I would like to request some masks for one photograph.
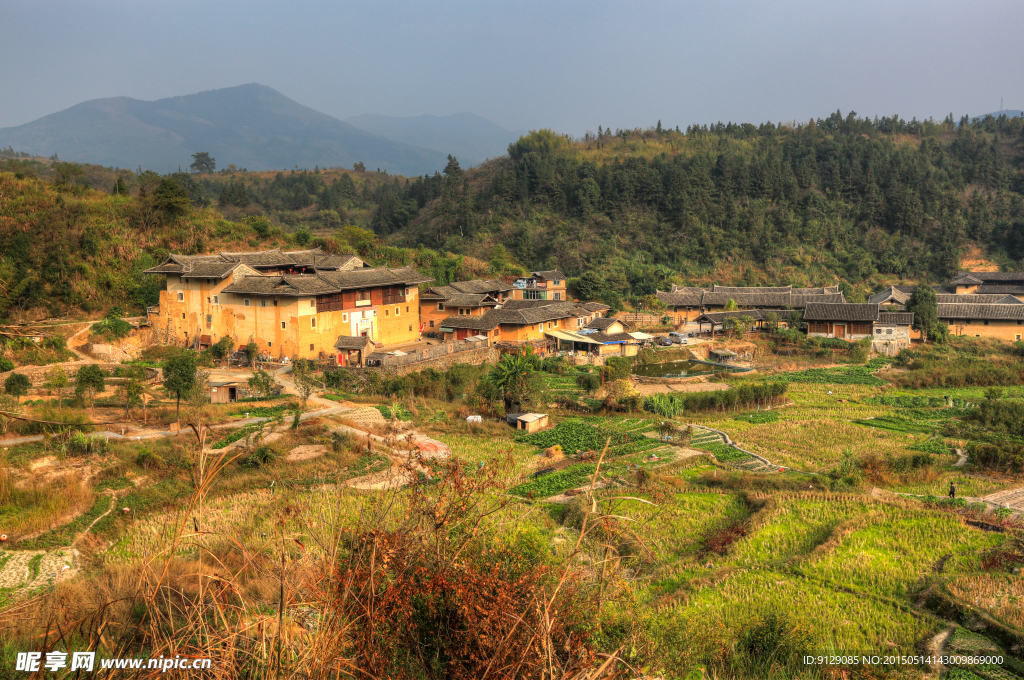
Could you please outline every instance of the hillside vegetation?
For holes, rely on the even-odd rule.
[[[943,280],[958,268],[965,248],[977,249],[1004,265],[1017,267],[1024,256],[1024,244],[1019,235],[1024,224],[1024,118],[909,122],[897,117],[871,120],[838,113],[803,125],[733,125],[693,126],[684,131],[663,129],[604,131],[575,140],[541,129],[510,145],[510,155],[473,170],[417,179],[379,205],[373,227],[403,245],[423,244],[486,259],[507,248],[517,260],[538,269],[558,266],[571,277],[588,276],[577,289],[583,294],[644,296],[675,281],[816,285],[846,281],[854,295],[884,281],[904,279]],[[409,219],[408,208],[414,201],[419,210]]]
[[[186,174],[163,177],[149,171],[138,176],[102,168],[57,162],[10,160],[0,167],[0,319],[21,319],[33,317],[98,312],[116,305],[138,313],[158,301],[162,278],[141,273],[160,262],[170,252],[189,254],[253,249],[321,247],[328,252],[355,252],[373,265],[413,265],[441,282],[493,274],[489,264],[461,255],[446,254],[423,248],[409,249],[390,246],[370,232],[343,221],[335,212],[315,236],[308,228],[295,228],[279,221],[271,222],[258,207],[248,212],[229,207],[232,221],[196,194],[196,180]],[[372,196],[373,179],[360,179],[360,186]],[[369,209],[356,206],[356,213],[368,214]],[[505,263],[517,272],[517,264]]]

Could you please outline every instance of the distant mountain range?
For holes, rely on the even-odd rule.
[[[469,113],[459,113],[446,116],[424,115],[405,117],[394,117],[377,114],[365,114],[345,119],[353,126],[396,141],[452,155],[458,158],[463,168],[475,165],[489,158],[505,155],[509,144],[516,140],[527,131],[509,131],[482,117]]]
[[[986,118],[988,116],[992,116],[993,118],[997,118],[1001,115],[1005,115],[1009,118],[1019,117],[1024,116],[1024,111],[1018,110],[1001,110],[996,112],[980,115],[982,116],[973,117],[972,120],[978,120]]]
[[[362,161],[368,170],[385,169],[392,174],[417,175],[444,169],[448,152],[427,148],[385,138],[299,104],[271,88],[256,83],[149,102],[123,97],[88,101],[21,126],[0,129],[0,146],[47,156],[57,153],[61,159],[133,169],[140,167],[164,173],[187,168],[192,161],[191,154],[202,151],[210,152],[220,168],[232,164],[252,170],[350,166]]]

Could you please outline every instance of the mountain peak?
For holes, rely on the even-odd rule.
[[[350,167],[357,162],[396,174],[417,175],[443,169],[447,155],[380,137],[296,102],[274,89],[256,82],[152,101],[121,97],[91,100],[21,126],[0,129],[0,146],[10,146],[46,157],[56,152],[61,158],[110,166],[145,168],[167,173],[190,164],[193,152],[208,151],[221,167],[231,164],[252,170],[303,167]]]

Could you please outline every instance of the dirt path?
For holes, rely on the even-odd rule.
[[[89,533],[95,524],[108,515],[114,510],[117,496],[113,491],[108,494],[110,497],[110,503],[108,509],[94,520],[94,521],[74,538],[71,542],[71,546],[73,546],[88,533]]]
[[[68,337],[67,342],[68,349],[78,356],[80,360],[86,361],[92,363],[100,363],[98,360],[85,354],[77,349],[77,338],[82,335],[87,333],[93,325],[90,323],[81,330]]]

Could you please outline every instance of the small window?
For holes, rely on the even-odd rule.
[[[343,313],[342,320],[342,321],[346,323],[349,321],[349,317],[348,313]]]
[[[406,308],[406,313],[409,313],[410,311],[410,306],[407,305]],[[1019,321],[1018,323],[1020,323]]]
[[[437,311],[444,311],[444,304],[442,303],[438,303],[437,309],[439,310]]]
[[[311,308],[315,308],[316,306],[316,301],[315,299],[311,299],[310,302],[310,306]]]
[[[412,332],[413,328],[413,326],[411,325],[409,325],[409,331]]]
[[[207,297],[207,302],[208,304],[211,303],[211,298],[209,297]]]
[[[1015,336],[1015,340],[1019,341],[1022,339],[1022,335],[1020,334],[1016,334]]]
[[[208,324],[212,324],[212,315],[206,315],[206,323]]]
[[[181,302],[185,299],[184,298],[183,292],[178,292],[177,294],[177,298],[179,302]]]
[[[390,314],[390,310],[386,309],[385,310],[385,316],[388,317],[389,317]]]
[[[268,341],[267,344],[268,347],[272,347],[272,341]]]
[[[314,344],[311,343],[309,346],[310,351],[313,351],[314,349]]]
[[[184,320],[186,318],[186,314],[184,312],[181,314],[181,318]]]
[[[886,329],[886,333],[887,335],[891,335],[893,333],[893,329],[889,328],[890,329]]]
[[[316,328],[316,319],[317,318],[313,317],[311,319],[311,326],[312,328]]]
[[[220,296],[216,295],[214,296],[213,297],[213,303],[215,304],[219,304],[219,297]]]
[[[989,325],[989,321],[987,320],[985,320],[984,323],[985,326],[988,326]]]
[[[434,320],[430,320],[429,323],[429,327],[432,328],[434,327]]]
[[[245,307],[249,307],[250,305],[250,300],[248,299],[244,299],[244,305]]]
[[[406,288],[405,291],[405,296],[407,297],[411,295],[411,290],[410,288]]]
[[[400,315],[400,308],[398,307],[395,308],[396,316],[396,317]]]
[[[282,329],[286,329],[286,322],[282,321],[281,323],[281,327]]]
[[[267,302],[265,299],[261,299],[260,301],[260,305],[261,307],[265,307],[267,306]]]

